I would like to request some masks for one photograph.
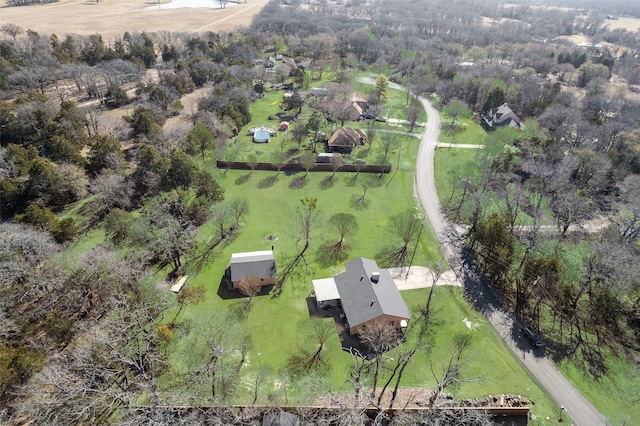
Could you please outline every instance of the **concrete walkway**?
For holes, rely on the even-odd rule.
[[[390,268],[389,271],[396,285],[399,290],[408,290],[433,287],[434,279],[434,275],[430,269],[426,267],[416,266],[411,266],[410,268],[406,267],[398,268]],[[436,281],[436,285],[462,286],[462,282],[457,278],[453,270],[447,270],[440,275]]]

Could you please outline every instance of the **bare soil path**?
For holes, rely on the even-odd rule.
[[[247,0],[247,2],[229,6],[223,9],[195,8],[167,9],[147,9],[158,2],[151,0],[102,0],[98,2],[91,0],[62,0],[55,3],[15,7],[6,7],[6,0],[0,0],[0,22],[16,24],[24,29],[30,29],[46,36],[54,34],[61,38],[66,34],[78,34],[82,35],[101,34],[106,41],[110,41],[127,32],[157,32],[161,31],[195,33],[202,31],[231,31],[241,26],[248,26],[253,18],[269,0]],[[217,4],[212,0],[212,5]]]

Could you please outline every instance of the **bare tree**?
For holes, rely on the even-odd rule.
[[[179,307],[176,313],[170,323],[171,326],[175,325],[176,320],[186,305],[196,305],[201,303],[205,300],[206,296],[206,288],[203,286],[197,286],[191,287],[183,288],[178,294],[176,299]]]
[[[248,297],[245,304],[245,309],[249,307],[252,301],[253,297],[257,296],[260,292],[263,285],[263,281],[258,277],[254,275],[250,275],[244,277],[239,281],[235,283],[235,287],[243,294]]]
[[[388,156],[391,151],[395,149],[399,146],[399,141],[396,133],[383,132],[381,139],[382,153],[382,157],[379,164],[386,164]]]
[[[329,219],[329,223],[339,233],[339,240],[336,242],[329,242],[321,247],[319,250],[318,256],[321,261],[328,263],[345,260],[351,247],[345,240],[347,235],[356,231],[358,226],[356,217],[350,214],[344,213],[337,213]]]
[[[320,225],[321,221],[321,216],[317,206],[317,199],[305,197],[300,200],[301,203],[296,210],[297,244],[302,243],[302,247],[285,266],[280,274],[279,282],[276,286],[276,292],[281,290],[283,285],[291,276],[301,262],[306,264],[305,254],[309,247],[312,240],[317,237],[316,232]]]
[[[417,237],[418,232],[422,227],[422,219],[412,211],[407,211],[391,218],[391,231],[394,236],[400,238],[402,242],[399,246],[386,246],[380,256],[383,258],[383,264],[393,267],[397,267],[405,265],[408,259],[409,251],[409,246]]]
[[[402,339],[402,336],[395,327],[391,325],[386,321],[377,321],[366,324],[359,336],[361,340],[371,351],[374,356],[373,378],[371,398],[373,400],[375,398],[380,370],[382,366],[382,355],[386,352],[400,343]]]
[[[237,198],[232,200],[229,205],[235,221],[234,227],[238,227],[242,219],[249,211],[249,204],[247,200],[243,198]]]
[[[410,127],[409,132],[413,132],[417,121],[420,115],[424,111],[422,106],[415,98],[412,102],[411,106],[408,107],[406,111],[408,121],[410,122]]]
[[[14,44],[17,44],[17,39],[16,41],[17,36],[23,33],[24,31],[22,28],[15,24],[11,23],[5,23],[7,24],[3,24],[0,28],[0,32],[1,31],[8,35],[12,37]]]
[[[428,402],[430,408],[436,405],[438,399],[447,388],[456,386],[463,381],[460,375],[462,369],[468,361],[462,359],[463,352],[470,346],[472,338],[471,334],[465,333],[459,333],[454,336],[454,350],[451,355],[448,363],[441,377],[439,379],[433,369],[433,362],[431,365],[432,374],[437,382],[437,387],[433,389]]]

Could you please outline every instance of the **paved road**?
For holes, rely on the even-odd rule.
[[[434,160],[440,129],[440,115],[425,98],[419,98],[428,115],[428,121],[421,142],[417,158],[415,190],[427,218],[442,248],[444,254],[464,284],[466,291],[476,308],[484,314],[507,345],[560,406],[563,406],[575,425],[582,426],[607,424],[606,418],[581,394],[545,355],[542,349],[534,351],[520,332],[520,327],[502,304],[499,297],[475,269],[472,263],[468,261],[462,246],[458,242],[455,229],[448,222],[443,214],[435,186],[434,171]]]

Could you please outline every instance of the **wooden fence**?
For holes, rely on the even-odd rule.
[[[279,164],[275,163],[259,162],[255,164],[249,164],[248,162],[236,161],[217,161],[217,167],[221,169],[258,170],[279,171],[306,171],[305,167],[298,163],[285,163]],[[338,166],[325,163],[315,163],[309,169],[310,173],[319,171],[324,172],[338,172],[352,172],[373,173],[388,173],[392,170],[390,165],[365,165],[343,164]]]

